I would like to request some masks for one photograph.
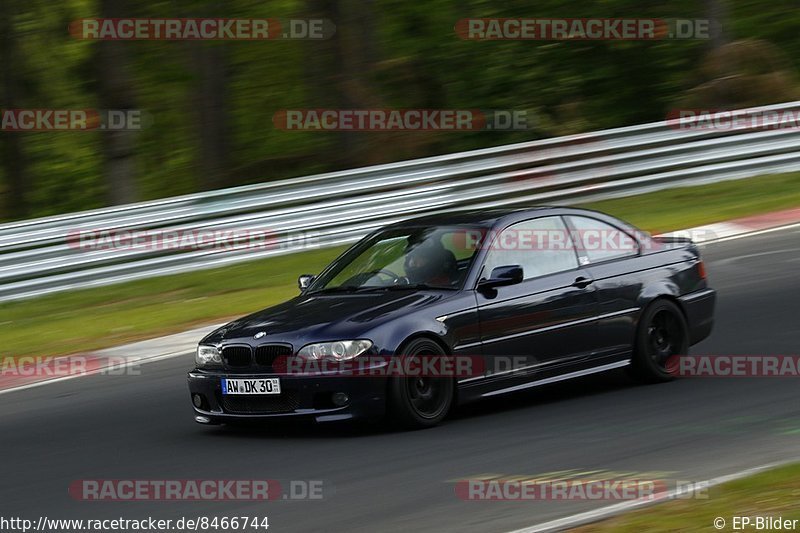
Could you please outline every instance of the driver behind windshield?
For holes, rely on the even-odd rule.
[[[451,286],[457,274],[457,266],[455,257],[452,252],[444,248],[440,240],[436,238],[429,238],[420,242],[410,244],[405,257],[404,264],[405,273],[409,283],[413,285],[420,284],[435,286]]]

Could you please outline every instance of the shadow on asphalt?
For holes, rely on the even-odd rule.
[[[643,386],[628,376],[624,370],[615,370],[599,374],[574,379],[558,383],[536,387],[527,390],[486,399],[461,406],[451,415],[450,420],[467,419],[491,415],[503,412],[512,412],[516,410],[534,408],[578,398],[582,398],[635,387]]]
[[[525,409],[535,409],[560,402],[642,386],[627,376],[623,370],[617,370],[544,386],[474,402],[457,407],[440,428],[456,425],[465,420],[494,416]],[[388,422],[373,423],[363,422],[342,422],[318,424],[311,421],[276,421],[265,424],[230,425],[200,428],[209,438],[242,439],[264,438],[275,439],[334,439],[366,437],[409,432],[394,427]]]

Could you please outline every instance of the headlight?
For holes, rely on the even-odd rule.
[[[212,346],[199,345],[197,348],[195,360],[198,366],[218,366],[222,364],[222,361],[220,352],[216,347]]]
[[[347,341],[340,341],[310,344],[305,346],[298,352],[298,356],[311,360],[324,360],[343,361],[352,359],[365,352],[374,344],[368,340],[349,340]]]

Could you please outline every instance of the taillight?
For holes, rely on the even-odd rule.
[[[698,273],[699,275],[702,280],[706,280],[707,277],[704,262],[700,260],[697,265]]]

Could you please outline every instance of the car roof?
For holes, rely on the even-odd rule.
[[[489,227],[502,218],[515,213],[519,213],[529,211],[537,211],[551,209],[548,207],[536,207],[532,208],[522,208],[514,209],[504,208],[448,211],[415,217],[393,224],[392,227],[419,226],[438,226],[459,225],[463,224]]]
[[[544,216],[550,214],[556,215],[561,214],[587,214],[591,213],[600,214],[605,218],[609,216],[590,210],[557,206],[535,206],[520,208],[503,208],[481,209],[448,211],[411,218],[391,225],[390,228],[431,226],[472,225],[490,228],[494,226],[504,219],[510,222],[527,218],[529,216]]]

